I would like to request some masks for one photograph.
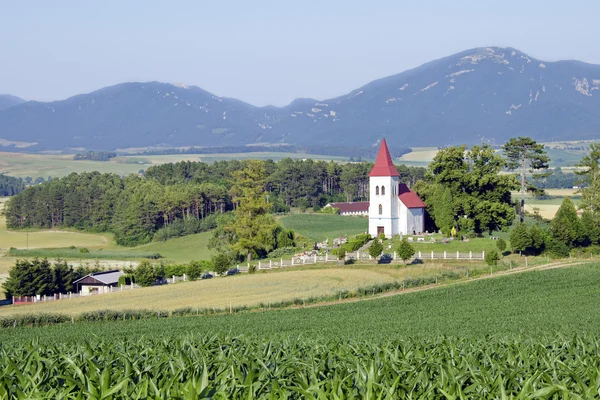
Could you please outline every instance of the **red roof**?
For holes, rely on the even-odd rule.
[[[398,193],[399,200],[408,208],[426,208],[426,204],[419,198],[417,194],[410,190],[407,185],[403,184],[399,184]]]
[[[383,139],[373,168],[369,174],[369,177],[383,176],[387,177],[396,176],[400,176],[400,175],[394,165],[390,154],[388,149],[387,144],[385,139]]]
[[[352,212],[367,212],[369,207],[369,202],[339,202],[337,203],[329,203],[330,207],[337,208],[341,213]]]

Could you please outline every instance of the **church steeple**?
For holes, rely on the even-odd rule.
[[[369,174],[369,177],[399,177],[400,175],[393,163],[392,158],[389,152],[385,138],[383,138],[380,147],[374,166]]]

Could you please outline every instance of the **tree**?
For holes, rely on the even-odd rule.
[[[22,296],[49,295],[54,293],[54,281],[51,266],[47,259],[37,259],[31,261],[27,260],[17,260],[14,266],[10,269],[8,278],[3,285],[6,298],[10,299],[14,296]]]
[[[532,225],[529,229],[529,236],[531,240],[531,244],[530,247],[529,252],[536,255],[540,254],[544,251],[545,245],[545,238],[544,231],[537,225]]]
[[[434,192],[433,200],[435,205],[434,208],[435,213],[434,218],[436,226],[447,236],[450,236],[452,228],[456,225],[456,216],[453,211],[453,207],[452,194],[449,188],[440,185],[439,184]]]
[[[486,252],[484,257],[485,259],[486,264],[490,266],[496,266],[500,258],[499,254],[496,250],[493,250]]]
[[[518,186],[514,176],[500,174],[506,164],[505,160],[488,145],[482,146],[473,146],[468,152],[465,146],[445,148],[439,151],[429,165],[426,175],[427,184],[418,184],[418,194],[424,197],[428,213],[433,216],[438,227],[446,226],[446,230],[450,229],[450,223],[461,231],[472,232],[478,235],[496,230],[505,230],[512,222],[515,213],[511,198],[511,191]]]
[[[230,265],[230,260],[228,256],[226,254],[222,253],[218,253],[217,255],[213,256],[212,261],[213,267],[214,265],[214,270],[217,274],[221,275],[225,273],[228,269]]]
[[[397,254],[397,256],[401,258],[405,263],[415,254],[415,251],[413,247],[408,241],[406,237],[404,237],[395,250]]]
[[[530,248],[532,243],[528,228],[527,228],[526,224],[521,222],[510,232],[510,240],[513,251],[518,251],[520,254]]]
[[[526,173],[528,169],[533,175],[534,179],[550,175],[547,173],[534,173],[534,171],[547,170],[550,159],[547,155],[543,144],[539,144],[534,140],[528,137],[520,137],[516,138],[511,138],[503,147],[504,154],[507,159],[507,168],[512,171],[520,169],[520,190],[521,194],[520,213],[520,222],[524,222],[525,190],[539,193],[543,191],[531,185],[527,185]]]
[[[277,225],[269,211],[271,207],[265,196],[266,174],[264,161],[256,160],[249,160],[245,168],[232,174],[235,180],[231,190],[233,201],[238,204],[234,213],[235,219],[232,224],[228,225],[228,230],[235,233],[236,240],[233,244],[233,249],[246,255],[249,263],[252,258],[252,253],[266,253],[275,247],[274,231]]]
[[[575,206],[569,197],[565,197],[555,216],[550,223],[549,230],[552,237],[558,241],[563,243],[570,248],[572,248],[580,244],[583,234],[583,228],[579,219]]]
[[[600,227],[596,218],[594,218],[594,214],[588,210],[584,210],[581,217],[582,232],[583,242],[582,244],[586,246],[591,245],[597,245],[600,241]]]
[[[187,275],[191,281],[194,281],[201,277],[203,270],[201,263],[197,261],[190,261],[187,268]]]
[[[369,248],[369,255],[374,258],[378,257],[382,254],[383,250],[383,246],[379,239],[375,238],[372,242],[372,243]]]
[[[156,282],[156,278],[155,269],[149,261],[143,259],[136,268],[134,272],[135,282],[139,285],[143,287],[153,286]]]
[[[501,238],[497,240],[496,245],[496,246],[501,253],[504,252],[507,246],[506,241],[503,239]]]

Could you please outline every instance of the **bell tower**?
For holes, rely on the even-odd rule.
[[[399,216],[398,193],[399,174],[394,165],[385,139],[383,139],[373,168],[369,174],[369,234],[373,237],[377,237],[382,233],[388,238],[399,234]]]

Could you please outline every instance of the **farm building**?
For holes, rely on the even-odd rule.
[[[369,185],[370,189],[369,202],[343,203],[330,203],[325,206],[339,209],[340,215],[369,215],[369,234],[374,237],[382,233],[387,237],[403,234],[419,234],[424,232],[425,204],[408,186],[399,182],[400,175],[394,165],[385,140],[383,138],[374,166],[369,174]]]
[[[338,209],[340,215],[368,215],[369,206],[369,202],[337,202],[335,203],[329,203],[324,207],[330,207]]]
[[[118,270],[112,270],[110,271],[98,272],[90,274],[73,282],[76,286],[77,289],[81,294],[83,296],[106,293],[110,292],[112,287],[117,287],[119,277],[124,273]]]

